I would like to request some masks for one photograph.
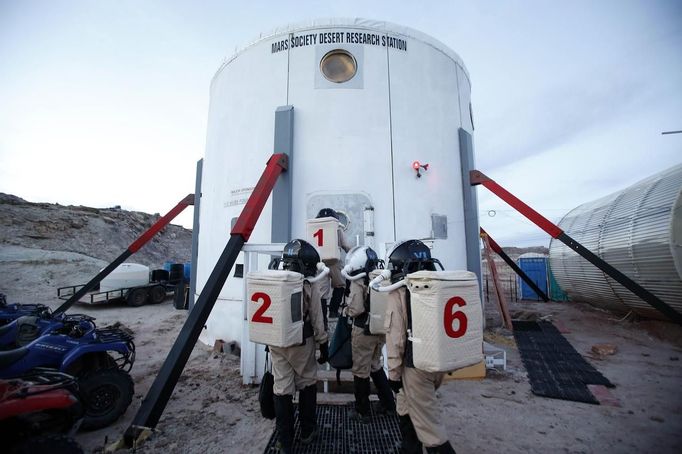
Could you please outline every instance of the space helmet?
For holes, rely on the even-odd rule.
[[[346,263],[345,270],[350,275],[354,275],[363,272],[369,273],[379,267],[379,260],[375,251],[370,246],[355,246],[346,254]]]
[[[339,216],[338,214],[334,209],[330,208],[324,208],[320,209],[316,217],[317,218],[333,217],[334,218],[338,220],[339,220]]]
[[[439,260],[431,257],[431,252],[428,246],[421,241],[413,239],[414,240],[407,240],[396,243],[387,255],[388,259],[388,269],[395,274],[406,275],[421,270],[436,271],[436,263],[443,269],[443,267]]]
[[[286,244],[280,260],[283,269],[286,270],[300,273],[307,277],[316,275],[317,271],[317,265],[320,261],[320,257],[316,249],[309,243],[300,239],[295,239]],[[274,261],[276,267],[278,267],[278,263]]]

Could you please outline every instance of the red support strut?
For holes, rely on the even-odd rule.
[[[173,208],[168,213],[162,217],[127,248],[131,253],[135,253],[162,229],[188,206],[194,205],[194,194],[189,194],[183,199]]]
[[[129,257],[136,252],[162,229],[167,225],[181,212],[188,206],[194,205],[194,194],[190,194],[185,197],[173,208],[165,215],[158,220],[146,231],[139,237],[125,250],[94,277],[54,311],[53,315],[61,314],[67,310],[84,296],[88,292],[95,288],[100,282]]]
[[[470,174],[471,185],[482,185],[506,202],[554,238],[562,242],[581,256],[647,303],[678,324],[682,324],[682,314],[624,274],[590,251],[563,231],[557,226],[541,215],[480,171],[472,170]]]
[[[132,422],[124,434],[125,445],[132,448],[146,428],[154,428],[157,424],[203,328],[233,266],[243,245],[249,238],[279,176],[288,169],[288,156],[284,154],[274,154],[268,161],[267,166],[249,198],[231,232],[229,240],[215,265],[176,339],[169,353]]]
[[[277,179],[282,172],[288,170],[288,155],[281,153],[279,154],[273,154],[268,161],[265,170],[261,176],[239,217],[231,231],[231,235],[239,234],[245,242],[249,239],[259,217],[271,193]]]
[[[476,170],[471,170],[470,175],[471,186],[481,184],[514,208],[547,233],[554,238],[557,238],[563,231],[557,226],[519,199],[481,172]]]

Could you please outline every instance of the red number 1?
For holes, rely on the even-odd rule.
[[[448,336],[455,339],[461,337],[466,333],[468,320],[465,313],[461,311],[453,311],[455,305],[458,306],[465,306],[466,302],[460,297],[453,297],[447,301],[444,311],[444,328],[447,335]],[[459,321],[457,330],[453,329],[453,323],[456,319]]]
[[[273,323],[272,317],[266,316],[263,315],[268,308],[271,304],[271,298],[267,294],[260,292],[255,292],[251,298],[253,302],[263,301],[262,305],[258,309],[253,315],[252,322],[261,323]]]
[[[323,229],[321,228],[313,234],[313,237],[318,239],[317,244],[319,247],[323,246]]]

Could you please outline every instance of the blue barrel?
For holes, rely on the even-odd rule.
[[[169,279],[169,283],[174,284],[178,284],[184,282],[184,265],[175,263],[170,266]]]

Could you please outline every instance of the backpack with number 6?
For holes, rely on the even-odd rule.
[[[482,310],[477,275],[468,271],[419,271],[406,275],[407,287],[410,294],[411,336],[414,367],[429,372],[448,372],[479,363],[483,360]]]

